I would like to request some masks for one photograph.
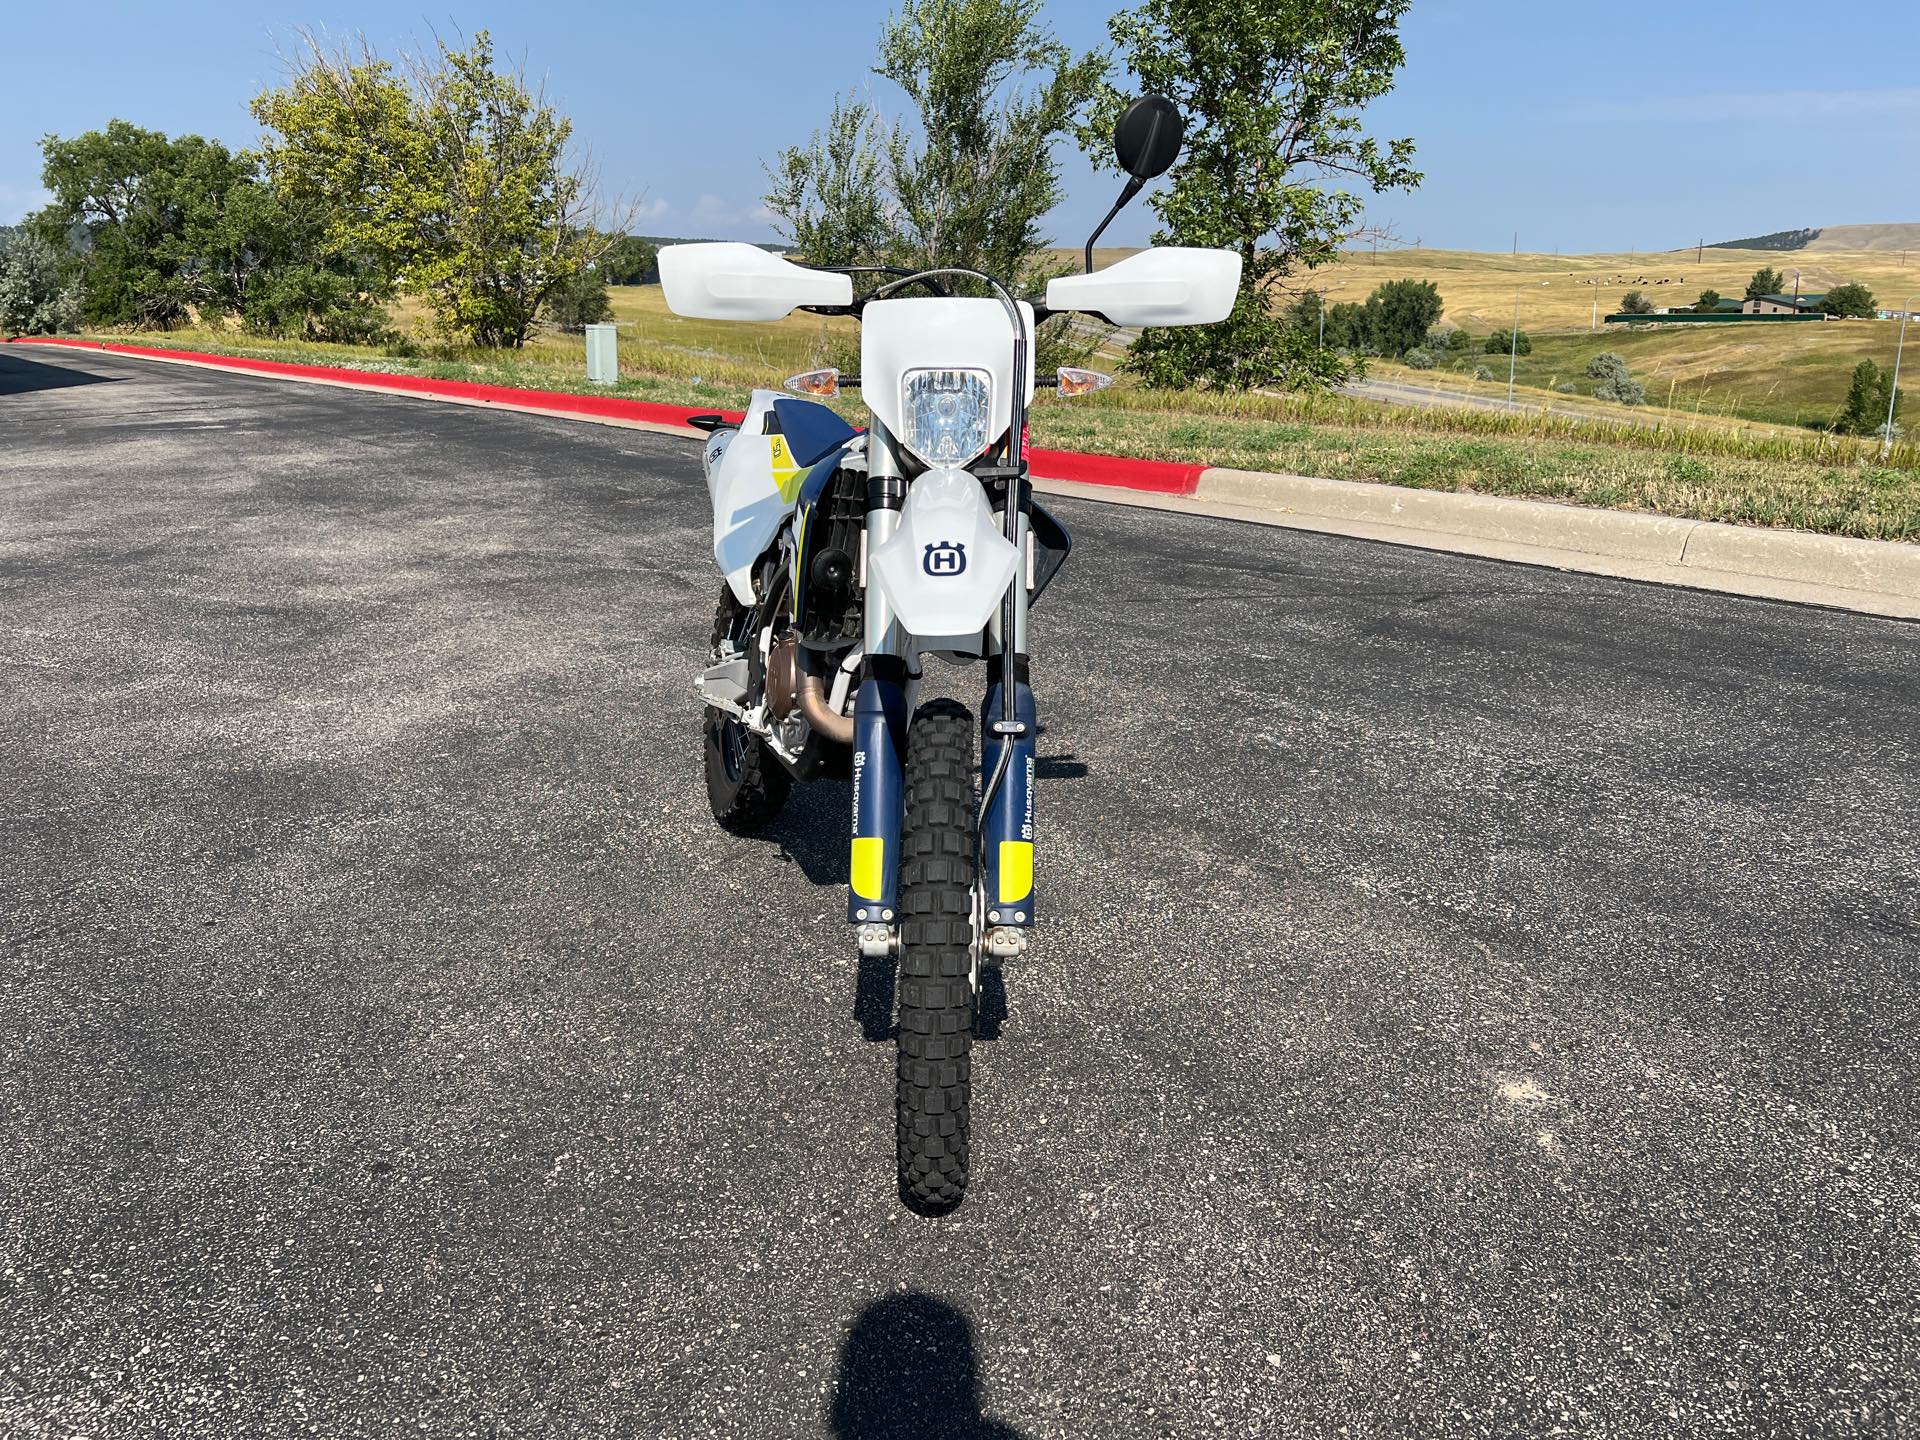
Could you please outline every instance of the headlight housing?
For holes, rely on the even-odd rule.
[[[903,444],[922,461],[932,467],[963,467],[984,452],[996,437],[991,433],[992,389],[989,373],[980,369],[924,368],[906,371],[902,381]]]

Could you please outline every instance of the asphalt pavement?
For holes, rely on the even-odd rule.
[[[937,1221],[903,1210],[893,1185],[889,976],[857,961],[843,919],[846,786],[803,789],[764,838],[731,838],[706,815],[692,692],[717,591],[696,447],[662,435],[70,352],[8,348],[0,372],[0,1434],[25,1437],[762,1436],[909,1437],[1898,1435],[1920,1433],[1920,835],[1920,626],[1153,511],[1060,501],[1077,550],[1034,617],[1041,740],[1039,941],[985,990],[971,1198]],[[977,676],[952,670],[942,684],[977,705]]]

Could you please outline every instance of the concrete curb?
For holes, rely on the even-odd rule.
[[[1202,504],[1306,528],[1550,564],[1560,568],[1829,605],[1900,617],[1920,617],[1920,546],[1478,495],[1213,468],[1201,475],[1194,498]]]
[[[1920,618],[1920,545],[1837,537],[1515,499],[1040,449],[1028,451],[1037,487],[1045,493],[1234,519],[1627,579],[1842,608],[1889,617]],[[174,363],[698,437],[687,418],[715,411],[596,395],[581,395],[57,337],[20,337],[8,343],[53,345]]]

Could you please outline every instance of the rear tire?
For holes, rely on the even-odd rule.
[[[743,834],[759,830],[777,816],[788,799],[793,777],[764,743],[737,720],[709,707],[705,716],[703,744],[706,785],[711,811],[723,828]],[[712,654],[717,658],[724,644],[745,651],[753,637],[737,632],[747,628],[751,613],[723,586],[712,635]]]
[[[916,1209],[936,1213],[952,1210],[964,1197],[969,1175],[970,1050],[975,1008],[972,982],[975,799],[973,718],[965,707],[948,699],[921,705],[909,726],[905,762],[905,810],[899,890],[901,918],[896,1079],[897,1172],[903,1198]]]

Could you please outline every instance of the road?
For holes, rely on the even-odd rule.
[[[0,848],[0,1432],[27,1437],[752,1436],[1890,1435],[1915,1433],[1920,1287],[1920,837],[1920,626],[1157,512],[1061,502],[1079,548],[1037,614],[1044,928],[1035,951],[985,990],[972,1198],[941,1221],[906,1213],[892,1185],[890,977],[856,963],[842,919],[847,790],[804,790],[763,839],[732,839],[706,817],[690,688],[716,591],[695,449],[667,436],[97,356],[0,350],[0,742],[8,798]]]

